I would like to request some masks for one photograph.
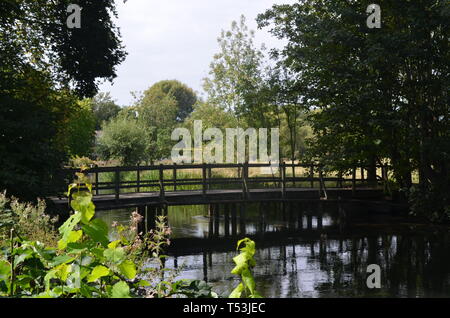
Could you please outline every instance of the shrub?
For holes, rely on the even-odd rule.
[[[56,246],[57,238],[57,233],[54,226],[57,221],[57,218],[52,218],[45,213],[46,205],[43,200],[38,200],[37,206],[30,203],[21,203],[16,197],[8,198],[5,191],[4,193],[0,193],[0,232],[3,237],[7,236],[11,228],[14,227],[16,234],[28,240],[41,242],[49,246]]]

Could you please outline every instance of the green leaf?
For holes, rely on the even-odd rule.
[[[108,261],[114,264],[118,264],[125,260],[125,252],[123,248],[116,248],[114,249],[106,249],[103,254]]]
[[[108,248],[113,249],[117,247],[121,242],[121,240],[118,240],[114,241],[108,244]]]
[[[113,287],[111,293],[112,298],[130,298],[130,291],[129,287],[127,283],[123,281],[116,283]]]
[[[77,211],[81,213],[81,222],[85,224],[88,224],[95,214],[95,206],[92,201],[92,197],[93,197],[91,193],[85,191],[81,191],[73,194],[73,199],[71,202],[71,206],[75,212],[76,211]]]
[[[243,284],[241,282],[231,293],[229,296],[229,298],[241,298],[241,296],[244,290],[245,289]]]
[[[66,245],[67,247],[69,236],[70,238],[71,233],[77,224],[80,222],[81,218],[81,214],[80,213],[76,213],[69,217],[69,218],[59,229],[60,234],[62,234],[62,237],[58,243],[58,247],[61,249],[65,249]]]
[[[64,282],[65,282],[72,269],[72,265],[62,264],[55,268],[56,270],[56,277],[60,279]]]
[[[236,267],[230,272],[233,274],[240,275],[242,271],[246,268],[248,268],[248,263],[247,263],[249,259],[247,253],[242,253],[233,258],[233,260],[236,264]]]
[[[242,271],[241,276],[244,286],[251,292],[249,293],[253,295],[255,292],[256,285],[253,277],[252,274],[248,268],[247,268]]]
[[[3,280],[9,280],[9,279],[11,275],[11,265],[9,262],[2,260],[0,260],[0,281]]]
[[[106,248],[109,243],[108,232],[108,228],[107,224],[103,221],[99,219],[95,219],[87,224],[82,226],[83,231],[93,240],[101,244]]]
[[[62,255],[52,259],[54,260],[50,263],[49,264],[50,267],[54,267],[58,266],[62,264],[66,264],[71,262],[76,258],[71,257],[67,255]]]
[[[106,276],[109,276],[111,272],[110,271],[107,267],[100,265],[101,266],[97,266],[93,269],[91,274],[89,275],[88,280],[89,283],[94,282],[99,279]]]
[[[137,273],[135,265],[132,261],[128,260],[126,260],[119,265],[119,269],[122,275],[124,275],[127,279],[131,279],[130,280],[135,278]]]

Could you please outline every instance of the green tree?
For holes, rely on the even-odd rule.
[[[188,129],[193,130],[194,121],[198,120],[202,120],[204,128],[217,128],[221,129],[230,128],[235,128],[239,126],[237,118],[231,113],[226,111],[222,108],[214,105],[207,102],[199,102],[195,105],[194,110],[190,116],[186,120],[184,124]]]
[[[181,123],[192,112],[193,108],[198,99],[196,93],[186,85],[176,80],[164,80],[157,83],[144,92],[140,102],[143,107],[149,104],[154,104],[160,102],[164,102],[168,97],[172,97],[175,101],[177,105],[177,112],[175,115],[174,120]],[[169,114],[173,114],[170,110]]]
[[[56,172],[68,158],[69,152],[67,128],[72,114],[74,96],[72,90],[76,93],[77,98],[95,95],[97,88],[97,80],[101,78],[112,80],[115,76],[115,68],[126,56],[120,41],[120,35],[111,18],[115,15],[115,3],[107,0],[97,1],[80,0],[80,1],[9,0],[0,2],[0,102],[1,106],[0,111],[0,161],[3,167],[0,171],[0,188],[6,188],[19,197],[31,198],[53,192],[58,180]],[[65,23],[68,15],[67,8],[70,3],[79,4],[83,9],[83,24],[81,29],[68,29]]]
[[[247,26],[245,17],[241,16],[240,22],[232,21],[231,30],[227,31],[223,30],[218,40],[220,48],[220,52],[214,56],[214,59],[210,66],[209,77],[205,78],[203,83],[203,87],[207,95],[208,102],[219,106],[228,111],[234,112],[239,115],[249,114],[247,101],[255,99],[258,95],[254,94],[246,100],[246,96],[250,95],[258,90],[262,84],[263,54],[264,47],[257,49],[254,43],[255,31],[250,31]],[[253,112],[253,118],[262,112]]]
[[[89,157],[91,154],[93,149],[95,137],[95,130],[96,120],[92,109],[90,100],[84,98],[84,100],[75,102],[73,109],[68,122],[66,131],[68,140],[67,145],[69,149],[68,151],[71,156],[80,156]]]
[[[115,159],[120,161],[121,164],[125,166],[133,166],[138,164],[142,161],[146,159],[147,142],[148,134],[146,130],[136,119],[123,116],[120,116],[104,124],[101,134],[97,142],[97,152],[102,159],[107,160]]]
[[[103,123],[117,116],[121,109],[112,98],[109,92],[107,93],[99,93],[91,100],[92,106],[93,111],[96,119],[96,130],[100,130]]]
[[[448,163],[450,145],[448,137],[450,126],[447,120],[449,111],[449,97],[448,93],[450,57],[448,47],[450,10],[448,2],[426,0],[408,3],[388,0],[378,2],[383,11],[382,29],[369,29],[366,24],[366,13],[367,3],[351,2],[340,0],[331,2],[323,1],[305,1],[290,5],[275,6],[259,17],[260,27],[272,25],[271,32],[278,37],[287,40],[288,44],[277,54],[283,58],[285,66],[292,71],[298,87],[305,87],[300,92],[313,110],[311,119],[316,136],[315,156],[329,163],[337,169],[347,169],[359,162],[365,162],[373,167],[375,162],[389,161],[393,166],[394,176],[400,186],[411,190],[411,175],[416,168],[419,172],[422,198],[428,202],[428,210],[435,210],[435,219],[448,218],[450,181]],[[370,177],[374,178],[375,170],[371,169]]]
[[[140,123],[145,127],[149,134],[149,142],[147,148],[148,159],[151,161],[164,159],[170,156],[172,143],[171,138],[172,131],[192,112],[193,106],[197,100],[195,93],[185,85],[177,81],[162,81],[157,83],[144,92],[138,99],[133,109],[137,114]]]

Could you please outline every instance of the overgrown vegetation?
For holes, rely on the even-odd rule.
[[[143,297],[155,298],[186,297],[195,298],[200,297],[216,298],[217,296],[206,282],[191,280],[175,280],[179,272],[164,267],[164,250],[170,243],[170,233],[165,217],[159,216],[156,221],[156,228],[145,234],[139,231],[142,217],[136,212],[131,215],[130,226],[114,225],[114,233],[110,233],[107,225],[101,220],[95,218],[95,207],[92,201],[92,188],[84,174],[79,173],[77,182],[70,186],[68,194],[72,196],[71,205],[74,212],[56,232],[53,226],[55,222],[45,214],[45,204],[41,201],[38,206],[20,203],[15,199],[8,199],[4,193],[0,197],[0,297],[74,298],[110,297],[114,298]],[[238,248],[242,243],[247,245],[241,249],[242,254],[235,258],[236,266],[232,273],[242,276],[242,284],[229,297],[256,297],[255,284],[250,271],[254,264],[255,243],[248,239],[238,242]]]

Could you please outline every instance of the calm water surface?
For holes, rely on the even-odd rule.
[[[168,214],[169,224],[173,231],[172,244],[166,266],[180,269],[180,278],[207,280],[219,295],[227,296],[239,281],[230,272],[234,266],[232,258],[238,254],[235,250],[237,240],[247,236],[255,240],[257,245],[255,276],[258,290],[263,296],[288,298],[297,297],[450,297],[450,228],[420,224],[405,218],[395,217],[390,214],[376,215],[368,207],[330,204],[302,203],[283,207],[279,204],[248,205],[241,213],[237,210],[235,222],[224,217],[225,207],[221,207],[221,218],[209,218],[207,206],[171,207]],[[368,264],[378,264],[381,268],[382,289],[371,290],[366,287],[367,269]],[[113,222],[128,223],[131,210],[99,212],[101,218],[109,224]]]

